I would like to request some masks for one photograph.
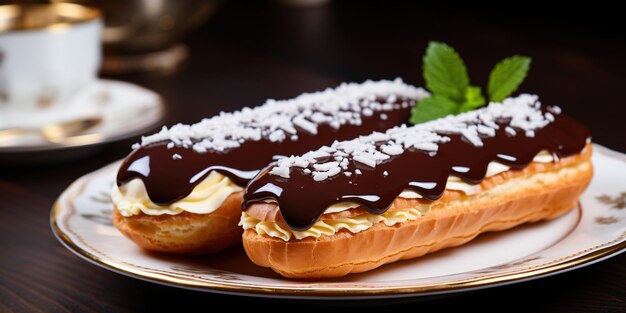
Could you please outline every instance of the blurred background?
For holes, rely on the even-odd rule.
[[[335,86],[342,82],[402,78],[408,83],[422,85],[421,58],[429,40],[443,41],[456,48],[466,62],[473,85],[485,86],[489,71],[495,63],[507,56],[521,54],[532,57],[531,71],[519,91],[539,94],[544,103],[560,105],[569,114],[589,125],[595,142],[626,153],[626,142],[623,138],[626,103],[626,33],[621,10],[593,3],[582,6],[568,5],[552,9],[529,3],[510,9],[496,7],[482,8],[472,5],[452,7],[447,3],[425,5],[414,1],[302,0],[249,1],[239,0],[81,0],[75,2],[100,8],[104,12],[103,55],[100,78],[131,83],[156,92],[166,107],[166,113],[144,133],[153,131],[164,124],[191,123],[217,113],[262,104],[267,98],[282,99]],[[27,223],[4,224],[3,234],[15,237],[29,231],[28,245],[13,247],[15,253],[41,257],[31,250],[58,248],[50,253],[56,264],[67,264],[100,284],[84,292],[85,299],[95,296],[94,291],[102,290],[93,301],[74,303],[81,280],[64,282],[64,277],[51,273],[26,279],[51,288],[45,293],[28,293],[28,286],[11,285],[16,294],[27,294],[40,303],[55,299],[75,308],[100,303],[97,309],[144,308],[147,303],[158,305],[163,298],[202,301],[212,298],[206,295],[152,285],[99,270],[66,252],[50,235],[47,218],[52,201],[76,178],[121,158],[130,153],[130,145],[138,140],[139,133],[123,140],[109,141],[70,161],[57,161],[53,164],[28,163],[18,166],[0,162],[0,200],[0,209],[31,208],[33,215],[23,215]],[[623,305],[623,261],[622,257],[606,262],[607,270],[587,269],[555,279],[462,296],[464,302],[482,304],[495,296],[518,303],[520,293],[538,301],[548,300],[558,288],[562,311],[573,311],[585,306],[591,309],[595,300],[610,305]],[[4,258],[6,268],[17,265],[20,259]],[[591,275],[598,279],[580,284],[578,280]],[[26,158],[23,154],[10,154],[9,159]],[[519,306],[535,309],[530,302]],[[19,4],[43,2],[22,0]],[[0,1],[3,5],[17,1]]]
[[[106,24],[103,33],[104,54],[100,77],[134,83],[152,90],[161,95],[168,108],[164,123],[193,122],[221,111],[261,104],[267,98],[281,99],[337,85],[341,82],[400,77],[412,84],[422,85],[421,60],[428,40],[444,41],[457,49],[465,60],[473,83],[484,86],[490,69],[499,59],[514,54],[523,54],[534,58],[530,74],[520,91],[539,93],[545,102],[563,106],[567,112],[583,120],[603,120],[592,128],[594,139],[601,143],[615,133],[615,125],[621,124],[622,116],[606,112],[625,103],[626,61],[623,57],[626,47],[624,29],[617,10],[574,7],[551,9],[530,5],[510,10],[469,6],[430,5],[424,6],[412,1],[301,0],[248,1],[236,0],[73,0],[55,0],[51,2],[74,2],[101,8]],[[127,152],[127,142],[106,154],[119,158]],[[47,3],[43,1],[0,1],[4,3]],[[626,151],[625,142],[612,147]],[[593,109],[597,103],[603,103],[603,110]]]

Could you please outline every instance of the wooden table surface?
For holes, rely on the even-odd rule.
[[[539,93],[545,103],[556,104],[591,128],[595,142],[626,153],[624,118],[626,111],[626,36],[614,28],[609,15],[602,23],[591,23],[594,12],[579,11],[573,15],[544,12],[537,15],[532,8],[514,14],[491,11],[411,7],[407,4],[365,3],[361,1],[336,1],[326,6],[310,8],[291,8],[273,2],[253,4],[233,1],[186,40],[191,56],[180,70],[171,74],[117,76],[113,78],[134,82],[159,92],[170,107],[166,124],[196,121],[202,117],[262,103],[266,98],[290,98],[302,92],[319,90],[346,81],[402,77],[408,83],[421,84],[421,57],[429,40],[445,41],[457,48],[465,59],[474,84],[484,85],[491,66],[503,57],[518,53],[533,57],[532,70],[522,90]],[[119,312],[153,311],[173,305],[212,311],[216,302],[263,306],[267,308],[293,307],[303,303],[219,295],[185,290],[145,282],[110,272],[88,263],[69,252],[54,238],[49,225],[49,212],[55,198],[75,179],[126,155],[135,139],[104,146],[94,155],[81,159],[46,165],[12,166],[0,165],[0,312],[75,312],[86,311]],[[626,253],[611,259],[577,270],[538,280],[473,292],[415,304],[399,304],[414,310],[445,310],[460,305],[485,309],[495,308],[494,298],[522,311],[569,312],[626,312]]]

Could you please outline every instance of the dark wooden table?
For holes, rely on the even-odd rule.
[[[536,12],[532,7],[516,13],[475,10],[413,7],[407,4],[364,3],[360,1],[337,1],[328,6],[303,9],[282,6],[273,2],[252,4],[239,1],[229,3],[201,29],[187,39],[192,54],[184,67],[170,75],[129,75],[115,78],[134,82],[160,92],[170,107],[167,124],[195,121],[204,116],[262,103],[266,98],[289,98],[305,91],[319,90],[346,81],[402,77],[409,83],[422,84],[420,59],[428,41],[434,39],[448,42],[459,50],[468,64],[473,83],[484,86],[489,69],[498,59],[517,53],[533,56],[532,70],[523,90],[540,94],[546,103],[557,104],[591,128],[595,142],[626,153],[624,118],[626,111],[626,43],[611,13],[580,11],[572,15],[561,12]],[[87,263],[66,250],[52,235],[48,219],[53,200],[75,179],[126,155],[132,140],[104,146],[95,156],[49,165],[0,166],[0,312],[17,311],[23,312],[90,311],[115,312],[153,311],[173,305],[213,311],[217,302],[260,306],[267,308],[291,307],[303,303],[218,295],[165,287],[116,274]],[[591,266],[544,279],[474,292],[416,304],[404,304],[408,310],[444,310],[458,306],[496,309],[494,299],[523,311],[568,312],[626,312],[626,253]]]

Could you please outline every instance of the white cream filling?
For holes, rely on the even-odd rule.
[[[173,215],[178,214],[184,211],[199,214],[206,214],[211,213],[221,206],[225,199],[233,193],[238,192],[244,189],[233,182],[227,177],[213,170],[203,181],[194,188],[190,195],[180,200],[166,206],[161,206],[154,203],[149,199],[147,192],[143,183],[140,179],[135,179],[125,184],[118,188],[115,183],[112,192],[112,199],[121,215],[127,217],[139,214],[141,212],[148,215],[159,215],[166,214]]]
[[[112,195],[113,202],[122,216],[133,216],[142,212],[148,215],[160,215],[165,214],[174,215],[185,211],[198,214],[208,214],[216,210],[230,194],[244,190],[243,188],[233,182],[227,177],[213,170],[201,183],[194,188],[190,195],[178,201],[166,206],[157,205],[150,200],[144,185],[140,179],[133,180],[123,185],[119,188],[114,184]],[[461,191],[469,195],[478,193],[482,188],[478,185],[472,185],[464,182],[456,176],[450,176],[445,189]],[[336,213],[358,207],[358,203],[342,202],[333,205],[326,209],[325,214]],[[497,162],[491,162],[488,167],[486,177],[490,177],[510,169],[510,167]],[[537,154],[532,161],[546,163],[554,161],[552,155],[546,149]],[[412,190],[404,190],[398,197],[410,199],[423,198],[418,193]],[[318,230],[324,229],[320,226]]]
[[[415,220],[428,210],[429,207],[425,205],[419,208],[413,208],[406,211],[399,211],[387,212],[381,215],[376,215],[367,213],[353,218],[325,219],[323,215],[340,212],[360,206],[358,204],[349,202],[342,202],[333,205],[326,209],[320,220],[315,223],[312,227],[304,231],[297,231],[283,228],[278,224],[274,222],[265,222],[250,216],[245,212],[243,212],[239,225],[246,229],[253,229],[260,235],[266,235],[288,241],[293,237],[297,239],[302,239],[308,237],[318,238],[323,235],[332,235],[345,228],[354,234],[370,228],[376,223],[383,222],[385,225],[390,226],[410,220]],[[449,176],[445,189],[462,191],[468,195],[475,194],[482,191],[480,185],[471,185],[464,182],[459,178],[455,176]],[[488,166],[486,177],[490,177],[509,170],[509,166],[496,162],[491,162]],[[555,159],[547,150],[543,150],[536,155],[532,162],[547,163],[551,162]],[[423,197],[413,190],[404,190],[398,197],[412,199]]]
[[[461,191],[468,195],[476,194],[482,191],[481,185],[474,185],[466,183],[461,179],[455,176],[449,176],[446,185],[446,190],[454,190]],[[489,163],[486,174],[486,177],[491,177],[509,170],[511,167],[495,161]],[[358,207],[358,203],[342,202],[337,204],[332,205],[326,210],[324,214],[341,212],[353,208]],[[542,150],[534,157],[533,162],[544,163],[553,162],[554,158],[550,152],[546,150]],[[406,189],[400,193],[399,198],[412,199],[422,198],[422,196],[414,190]]]
[[[351,218],[327,219],[321,219],[315,223],[312,227],[304,231],[298,231],[284,228],[274,222],[265,222],[250,216],[245,212],[243,212],[239,225],[246,229],[254,229],[260,235],[264,235],[279,238],[285,241],[289,241],[293,235],[297,240],[309,237],[318,238],[323,235],[332,235],[343,229],[346,229],[353,233],[357,233],[368,229],[377,223],[383,222],[388,227],[393,225],[411,220],[415,220],[423,214],[418,208],[413,208],[405,211],[399,211],[387,212],[381,215],[376,215],[367,213]]]

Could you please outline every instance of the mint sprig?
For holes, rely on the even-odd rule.
[[[458,101],[464,100],[465,89],[469,86],[469,77],[464,62],[456,51],[451,47],[445,44],[435,42],[431,42],[427,48],[426,52],[423,58],[423,75],[426,83],[426,87],[434,94]]]
[[[458,106],[457,103],[445,97],[434,94],[430,96],[419,101],[419,104],[413,108],[412,115],[410,119],[410,123],[415,124],[426,122],[430,120],[446,116],[452,114],[456,114]]]
[[[488,93],[491,100],[497,102],[503,100],[514,92],[524,80],[530,67],[531,59],[526,57],[516,55],[511,57],[506,58],[497,64],[495,66],[490,73],[488,85]]]
[[[465,98],[463,103],[459,107],[456,113],[461,113],[473,110],[482,106],[486,103],[486,101],[481,92],[481,87],[469,86],[465,91]]]
[[[413,109],[410,122],[416,124],[447,116],[451,114],[458,114],[479,108],[487,103],[479,87],[471,85],[465,64],[459,54],[451,47],[444,43],[438,42],[430,42],[423,58],[423,76],[431,95],[419,101]],[[531,58],[522,56],[516,55],[505,59],[496,64],[490,74],[487,89],[490,101],[501,101],[512,94],[524,80],[530,67]]]

